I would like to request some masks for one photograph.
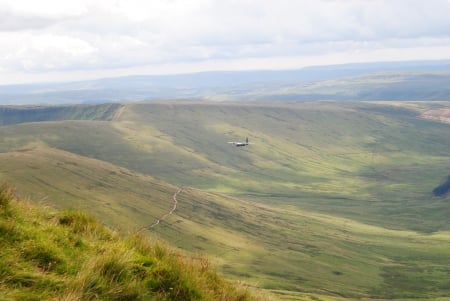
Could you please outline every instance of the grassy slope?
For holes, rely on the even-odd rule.
[[[442,233],[434,235],[421,234],[410,231],[396,231],[367,225],[346,219],[297,210],[281,209],[270,206],[214,194],[205,195],[197,190],[187,189],[179,196],[179,209],[159,227],[153,230],[180,246],[196,252],[205,252],[215,254],[217,263],[226,274],[264,288],[279,291],[299,292],[304,291],[322,295],[332,295],[350,298],[365,297],[390,298],[412,296],[425,298],[442,296],[449,287],[448,276],[450,272],[448,265],[450,258],[447,253],[449,233]],[[432,293],[431,287],[440,288],[437,292]]]
[[[174,245],[194,253],[208,254],[223,273],[234,279],[287,295],[306,297],[304,291],[318,295],[332,295],[352,298],[374,296],[381,298],[391,298],[397,296],[442,296],[441,289],[432,294],[428,286],[445,288],[448,283],[445,276],[450,272],[447,265],[450,260],[447,254],[449,235],[444,233],[433,235],[420,234],[409,231],[395,231],[369,226],[346,219],[297,210],[279,209],[274,207],[185,187],[178,197],[178,207],[174,214],[147,233],[153,235],[157,234]],[[128,197],[132,193],[133,181],[126,182],[128,171],[97,160],[83,158],[59,151],[46,149],[35,149],[3,154],[2,162],[12,164],[4,166],[5,170],[17,169],[7,175],[20,183],[22,194],[29,189],[36,189],[49,196],[45,202],[64,207],[84,208],[97,215],[104,221],[117,227],[135,229],[154,221],[157,209],[155,205],[171,207],[167,202],[173,197],[170,184],[162,195],[136,195],[126,207],[121,197],[127,194],[121,187],[130,187]],[[138,174],[134,174],[133,179],[140,184],[141,189],[156,190],[151,181],[139,182]],[[108,184],[108,192],[103,191],[104,183],[117,185],[116,191]],[[147,207],[141,207],[144,200],[150,200],[152,205]],[[26,172],[18,168],[21,164],[27,167],[26,177],[21,176]],[[424,268],[428,282],[421,283]],[[48,179],[53,174],[63,178],[62,182],[56,178]],[[72,199],[67,203],[67,196],[73,194]],[[36,184],[32,183],[34,179],[41,179]],[[120,175],[116,177],[112,175],[114,171]],[[391,282],[394,275],[397,282]],[[36,199],[41,194],[33,194]]]
[[[276,105],[154,105],[138,104],[127,107],[116,127],[121,131],[126,124],[135,136],[135,140],[129,140],[130,145],[151,146],[151,150],[144,150],[141,158],[134,156],[127,162],[115,162],[122,165],[136,165],[132,160],[140,160],[144,156],[149,165],[140,166],[139,170],[145,173],[151,173],[172,182],[224,193],[233,193],[248,196],[271,203],[288,204],[307,209],[336,214],[361,221],[397,228],[413,229],[423,231],[450,230],[447,222],[449,215],[447,203],[432,197],[431,192],[449,173],[450,126],[420,119],[411,111],[386,105],[346,104],[324,104]],[[244,138],[247,134],[256,145],[244,149],[232,147],[225,142]],[[417,214],[433,214],[433,218],[418,225]],[[138,139],[147,135],[156,141]],[[150,171],[147,166],[157,167]]]
[[[224,300],[258,300],[248,293],[246,289],[231,285],[218,277],[205,258],[192,259],[176,253],[156,242],[151,242],[142,235],[133,235],[125,238],[121,237],[102,226],[86,214],[78,211],[57,212],[49,208],[39,208],[16,199],[14,190],[7,186],[1,186],[0,191],[0,295],[2,300]]]
[[[55,149],[43,147],[21,149],[0,154],[1,165],[0,169],[1,179],[15,181],[21,194],[46,204],[50,204],[61,209],[68,208],[87,210],[110,226],[123,231],[132,230],[151,224],[172,208],[172,195],[177,188],[148,176],[133,172],[102,161],[87,158]]]
[[[103,171],[94,167],[105,163],[49,149],[46,145],[102,159],[182,185],[196,186],[211,191],[207,193],[186,187],[179,196],[179,207],[175,214],[153,230],[176,245],[194,252],[208,253],[228,276],[299,298],[305,297],[304,291],[323,296],[398,298],[412,297],[435,298],[448,295],[448,232],[448,198],[432,198],[431,191],[448,173],[448,126],[418,119],[414,112],[425,108],[411,103],[412,111],[383,105],[324,104],[288,105],[142,104],[128,105],[113,123],[95,121],[43,123],[1,128],[0,149],[4,151],[2,162],[12,162],[9,167],[2,170],[3,177],[19,178],[26,188],[30,173],[38,177],[61,173],[63,164],[50,164],[56,153],[72,156],[74,164],[64,166],[84,166],[81,172],[68,171],[71,182],[79,183],[84,173],[93,175],[82,185],[65,185],[65,178],[55,177],[45,185],[50,200],[58,190],[78,194],[75,198],[87,199],[81,193],[91,184],[115,181],[117,189],[137,184],[124,181],[117,170],[125,170],[111,165]],[[117,224],[142,225],[142,208],[125,210],[118,204],[117,216],[124,210],[133,220],[132,224],[122,220]],[[250,148],[236,148],[225,143],[247,136],[256,144]],[[98,184],[88,193],[92,196],[109,194]],[[41,146],[25,152],[8,152],[12,148],[27,146]],[[28,168],[36,157],[43,158],[39,168]],[[25,177],[13,169],[21,164]],[[104,218],[108,216],[107,206],[94,207],[105,211]],[[171,199],[171,191],[163,194]],[[119,176],[111,177],[114,170]],[[441,230],[434,234],[424,233]]]

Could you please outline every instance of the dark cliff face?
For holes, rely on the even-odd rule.
[[[9,125],[30,122],[55,121],[64,120],[110,120],[114,115],[117,109],[122,106],[119,104],[103,104],[99,105],[84,105],[62,106],[0,106],[0,125]]]
[[[440,185],[433,190],[433,194],[436,196],[442,196],[447,194],[450,190],[450,175],[449,175],[446,182]]]

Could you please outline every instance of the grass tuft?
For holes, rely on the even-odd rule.
[[[22,239],[20,231],[17,231],[15,221],[11,219],[0,219],[0,247],[2,243],[4,243],[11,244],[19,241]]]
[[[59,224],[68,227],[72,229],[73,233],[85,235],[94,235],[101,239],[111,239],[112,236],[111,232],[107,230],[99,223],[92,217],[86,213],[81,211],[72,210],[68,210],[63,212],[59,218]]]
[[[27,241],[23,246],[22,253],[21,253],[25,260],[33,262],[37,267],[46,272],[55,270],[56,268],[64,263],[64,260],[59,256],[56,248],[51,245],[44,245],[43,243],[34,241]]]
[[[14,187],[10,184],[9,183],[5,183],[1,185],[0,190],[0,214],[3,216],[8,217],[12,216],[12,213],[10,203],[16,199],[16,191]]]

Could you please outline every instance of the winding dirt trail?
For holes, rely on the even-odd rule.
[[[167,213],[165,214],[152,224],[148,226],[144,227],[139,231],[141,231],[145,229],[151,229],[158,225],[161,221],[165,219],[169,216],[173,214],[173,213],[177,208],[178,203],[177,196],[178,194],[182,192],[183,188],[184,187],[180,187],[173,195],[172,198],[173,202],[173,206],[171,210]]]

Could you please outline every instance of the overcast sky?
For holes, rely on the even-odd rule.
[[[292,69],[311,65],[334,64],[354,62],[429,59],[450,59],[450,0],[246,0],[31,0],[0,0],[0,84],[85,79],[136,74],[160,74],[193,72],[211,70],[276,69]]]

